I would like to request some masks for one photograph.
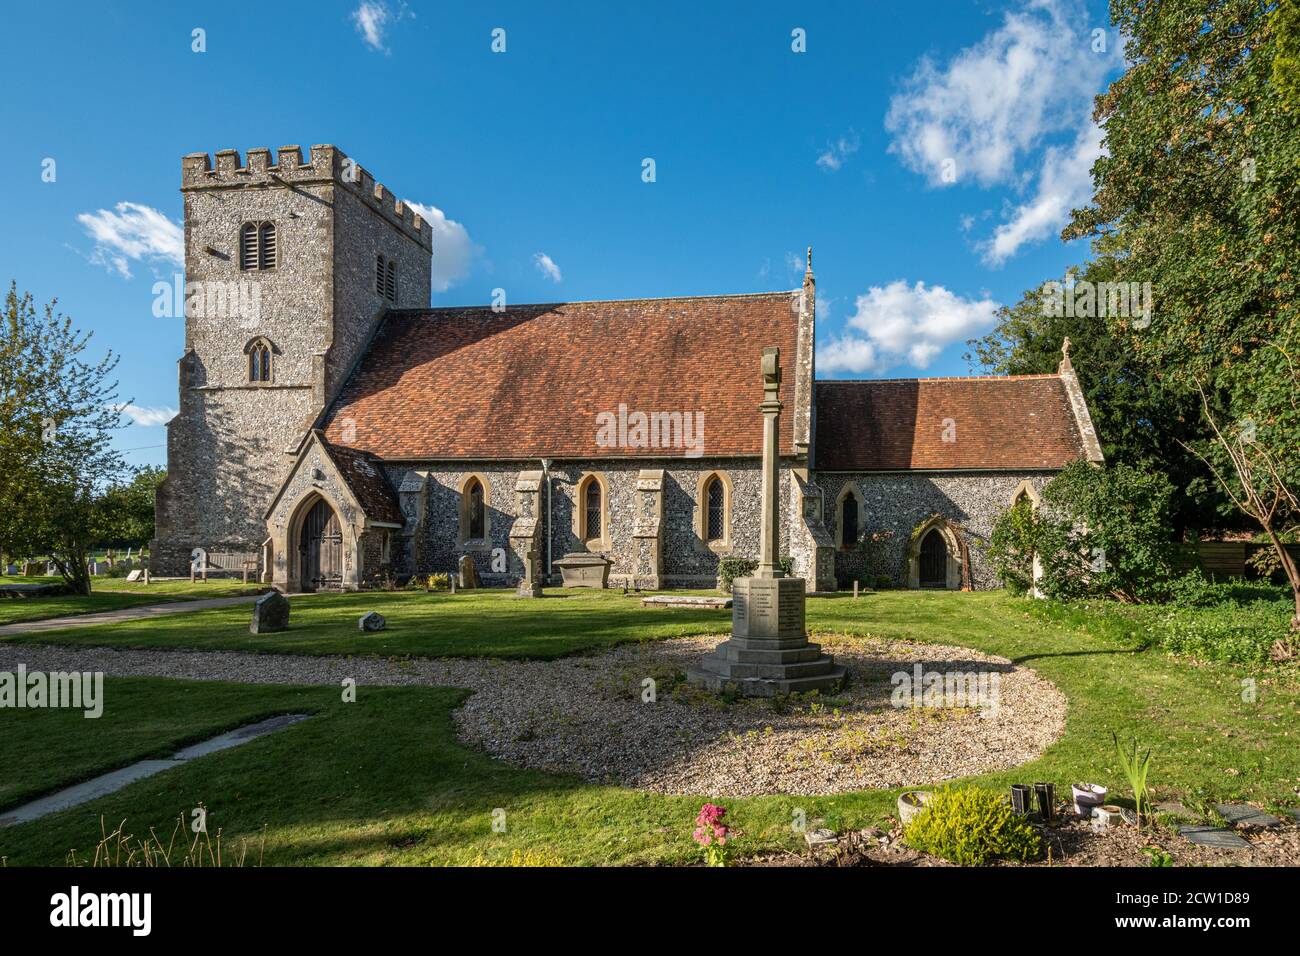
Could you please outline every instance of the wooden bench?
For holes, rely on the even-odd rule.
[[[257,576],[260,568],[260,559],[256,552],[204,552],[202,559],[196,559],[191,562],[191,583],[199,576],[206,582],[209,574],[242,573],[243,583],[248,584],[250,572]]]

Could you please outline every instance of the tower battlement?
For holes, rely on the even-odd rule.
[[[244,164],[237,149],[219,150],[213,156],[205,152],[188,153],[182,160],[182,192],[235,189],[290,188],[328,183],[350,190],[374,211],[426,250],[432,251],[432,229],[411,207],[397,199],[382,183],[376,183],[372,174],[334,145],[320,144],[311,147],[305,164],[301,148],[296,145],[281,146],[272,161],[272,150],[264,147],[249,149]]]

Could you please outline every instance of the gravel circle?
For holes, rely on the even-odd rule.
[[[24,663],[29,670],[91,670],[116,675],[281,684],[334,684],[351,677],[360,685],[467,687],[475,692],[454,714],[460,738],[469,744],[515,764],[663,794],[743,796],[775,793],[817,795],[864,789],[930,785],[953,778],[1011,768],[1038,757],[1063,731],[1068,704],[1062,693],[1030,669],[965,648],[899,641],[818,635],[818,642],[849,670],[849,685],[836,695],[779,702],[753,700],[725,701],[685,683],[685,670],[723,639],[719,635],[632,644],[589,655],[542,662],[487,659],[394,659],[0,644],[0,671]],[[918,663],[923,672],[996,675],[996,707],[895,707],[890,703],[897,673],[914,674]],[[643,702],[643,680],[654,679],[655,701]]]

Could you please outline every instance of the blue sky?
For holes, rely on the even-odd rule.
[[[59,306],[120,356],[121,395],[132,402],[117,443],[132,464],[165,462],[163,422],[174,409],[183,320],[153,317],[153,282],[177,273],[180,156],[193,151],[333,142],[435,221],[434,305],[486,303],[497,286],[514,302],[783,290],[800,284],[804,247],[813,245],[819,304],[819,376],[864,378],[967,374],[964,341],[990,328],[993,310],[1087,256],[1086,246],[1057,239],[1067,211],[1090,196],[1088,169],[1099,148],[1090,100],[1123,65],[1103,4],[1076,0],[844,4],[571,3],[547,12],[535,5],[317,0],[268,4],[57,3],[13,5],[6,12],[0,196],[0,278]],[[497,28],[505,30],[505,52],[491,50]],[[642,180],[645,159],[654,160],[654,182]],[[205,52],[194,52],[194,30],[203,30]]]

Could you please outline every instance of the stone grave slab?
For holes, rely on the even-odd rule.
[[[386,626],[386,621],[385,617],[377,612],[371,611],[360,617],[358,624],[359,630],[365,632],[374,632],[383,631]]]
[[[1178,832],[1192,843],[1213,848],[1232,849],[1248,849],[1250,844],[1240,836],[1225,828],[1212,826],[1197,825],[1179,827]]]
[[[1242,804],[1216,804],[1215,809],[1226,820],[1234,826],[1263,827],[1271,827],[1280,825],[1282,821],[1273,815],[1265,813],[1251,806]]]

